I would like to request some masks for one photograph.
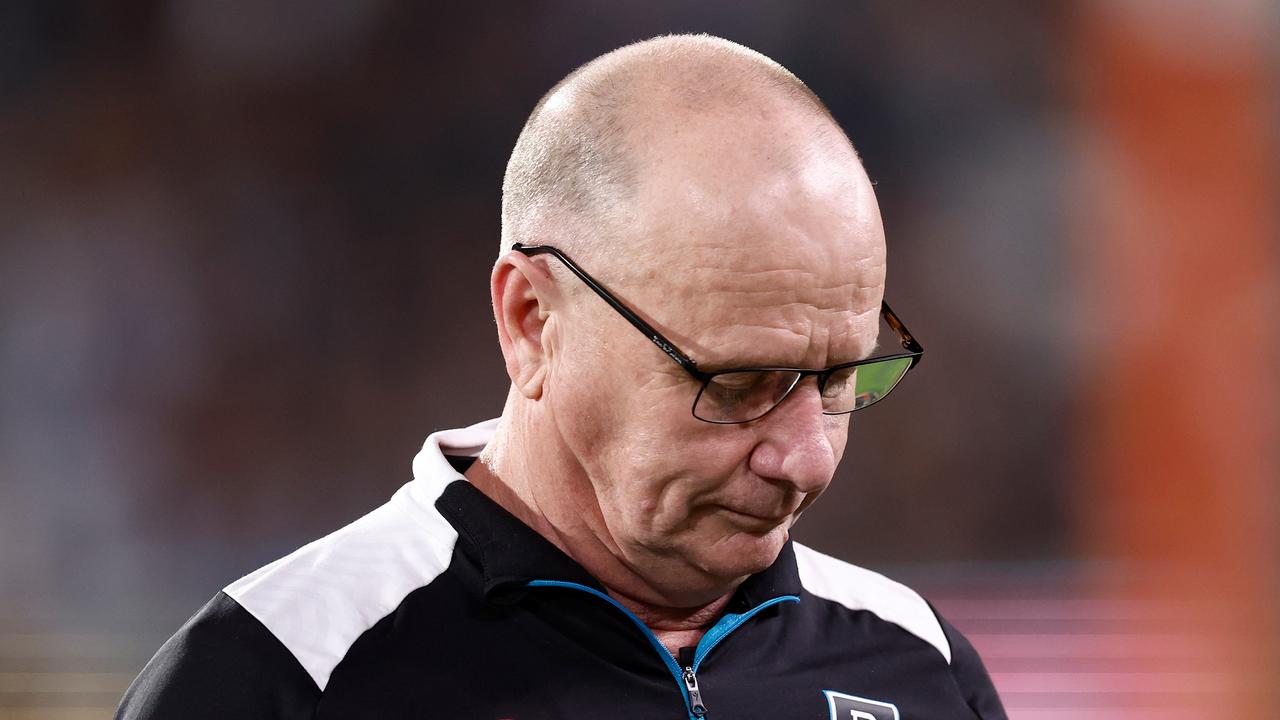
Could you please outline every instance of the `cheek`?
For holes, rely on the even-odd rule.
[[[690,442],[688,422],[695,422],[678,402],[677,393],[636,385],[628,380],[594,378],[591,383],[568,391],[556,407],[557,420],[569,445],[587,476],[607,519],[620,520],[635,531],[672,521],[672,511],[684,504],[692,488],[687,478],[703,476],[695,443]]]
[[[655,526],[671,531],[690,525],[705,507],[723,500],[724,491],[733,477],[741,475],[740,469],[747,461],[753,444],[745,433],[737,433],[693,420],[701,427],[685,427],[669,436],[652,458],[652,464],[647,468],[649,481],[643,485],[645,497],[637,500],[638,516]]]
[[[587,346],[563,353],[558,359],[549,399],[567,444],[586,473],[607,522],[617,536],[659,536],[691,526],[699,512],[747,460],[753,444],[749,430],[733,426],[714,426],[697,420],[690,412],[697,388],[672,373],[626,365],[612,353],[590,354]]]
[[[567,336],[563,348],[554,361],[548,383],[548,402],[561,435],[577,457],[578,462],[592,474],[614,475],[618,471],[616,459],[626,457],[630,448],[644,446],[643,438],[636,428],[647,423],[644,388],[639,386],[635,365],[620,358],[589,333]]]

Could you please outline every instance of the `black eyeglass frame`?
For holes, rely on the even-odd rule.
[[[511,249],[530,257],[545,254],[554,256],[618,313],[657,346],[693,378],[702,383],[691,407],[691,414],[700,421],[716,424],[741,424],[753,421],[765,416],[783,402],[807,376],[816,376],[820,392],[833,373],[853,367],[892,360],[911,358],[911,363],[898,381],[920,363],[924,349],[886,302],[882,301],[881,314],[887,323],[897,334],[905,352],[879,356],[843,363],[822,369],[810,369],[786,367],[747,367],[705,371],[699,368],[696,362],[615,296],[559,249],[550,245],[526,245],[514,242]],[[698,417],[694,410],[708,385],[717,375],[746,372],[769,372],[782,371],[798,373],[795,382],[769,410],[756,417],[745,420],[721,421]],[[823,412],[828,415],[848,414],[875,404],[874,402],[859,408],[838,412]]]

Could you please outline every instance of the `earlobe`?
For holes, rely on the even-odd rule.
[[[541,397],[548,370],[548,330],[551,318],[549,307],[551,298],[554,294],[554,284],[543,268],[522,254],[513,252],[499,259],[491,275],[491,293],[500,342],[508,374],[515,388],[526,398],[536,400]]]

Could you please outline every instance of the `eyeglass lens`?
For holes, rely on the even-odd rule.
[[[799,382],[802,373],[790,370],[755,370],[718,373],[708,379],[696,399],[693,414],[704,421],[720,423],[741,423],[759,418],[781,403]],[[826,414],[842,414],[861,409],[877,402],[889,393],[911,367],[911,357],[895,358],[837,370],[818,378],[823,410]]]

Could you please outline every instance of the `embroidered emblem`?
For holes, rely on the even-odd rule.
[[[896,706],[890,703],[863,698],[828,690],[824,690],[830,710],[830,720],[900,720],[899,712]]]

